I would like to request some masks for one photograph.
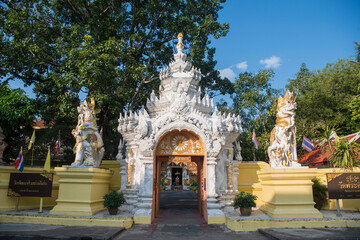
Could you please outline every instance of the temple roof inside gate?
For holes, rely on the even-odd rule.
[[[160,77],[161,83],[159,89],[159,96],[158,98],[153,91],[146,104],[150,115],[157,114],[168,110],[175,101],[185,101],[193,108],[205,114],[209,114],[212,110],[214,106],[213,100],[210,100],[209,96],[206,92],[205,97],[201,98],[201,90],[199,86],[199,83],[201,79],[201,74],[200,70],[196,68],[186,61],[187,54],[183,53],[184,45],[182,41],[184,35],[178,34],[177,52],[174,56],[174,60],[164,69],[160,73]]]

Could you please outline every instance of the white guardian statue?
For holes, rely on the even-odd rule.
[[[271,167],[301,167],[300,163],[297,163],[296,140],[295,114],[296,106],[295,99],[294,100],[292,92],[287,91],[283,98],[281,95],[278,99],[276,124],[274,128],[271,133],[270,141],[270,145],[268,149],[268,154],[270,161]]]
[[[99,167],[101,163],[104,153],[103,141],[101,135],[99,134],[98,127],[96,121],[96,116],[100,111],[95,109],[95,103],[94,98],[91,98],[91,102],[90,104],[85,100],[83,104],[78,108],[78,123],[76,127],[72,132],[73,135],[76,139],[76,144],[74,148],[76,151],[75,161],[70,165],[73,167]]]

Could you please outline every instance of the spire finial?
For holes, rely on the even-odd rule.
[[[183,37],[183,34],[181,33],[179,33],[177,37],[178,38],[178,42],[176,46],[177,46],[178,53],[182,52],[180,53],[182,53],[183,48],[184,50],[184,45],[182,41]]]

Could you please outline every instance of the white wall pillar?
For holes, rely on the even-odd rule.
[[[152,201],[153,181],[153,157],[141,157],[140,160],[141,167],[139,173],[141,177],[139,188],[138,203],[137,208],[134,215],[134,220],[136,224],[151,224]]]
[[[207,172],[206,176],[207,180],[206,179],[207,190],[206,188],[207,196],[207,203],[208,223],[211,224],[221,224],[225,223],[225,216],[222,210],[221,211],[221,206],[217,198],[218,196],[216,192],[216,166],[217,162],[215,157],[208,157],[207,160]]]

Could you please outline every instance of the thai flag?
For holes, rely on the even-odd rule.
[[[24,161],[23,157],[22,146],[21,149],[16,160],[15,159],[15,164],[16,164],[15,168],[20,171],[23,172],[24,168]]]
[[[306,151],[311,152],[315,147],[315,146],[309,139],[304,136],[303,137],[302,146]]]
[[[259,145],[257,138],[256,137],[255,130],[253,130],[252,142],[254,143],[254,146],[257,150]]]
[[[60,135],[59,137],[55,144],[55,154],[57,157],[60,153]]]

